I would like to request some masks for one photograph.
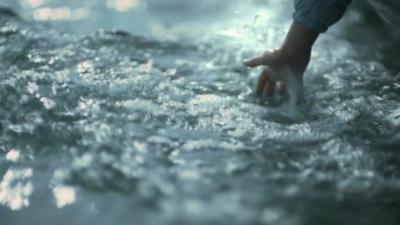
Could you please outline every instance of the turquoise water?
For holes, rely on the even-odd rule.
[[[392,72],[371,54],[367,48],[352,42],[343,33],[363,21],[360,13],[353,9],[344,20],[317,43],[310,67],[305,76],[305,100],[295,110],[303,116],[292,119],[285,95],[279,99],[259,99],[254,96],[254,84],[258,71],[248,70],[241,65],[241,60],[268,48],[277,47],[290,22],[290,2],[270,4],[254,1],[228,4],[230,1],[166,1],[162,3],[155,1],[128,1],[131,5],[118,6],[100,1],[49,1],[3,2],[20,14],[23,20],[2,9],[0,16],[0,224],[10,225],[39,224],[133,224],[137,225],[172,224],[239,224],[304,225],[315,224],[392,225],[399,224],[400,196],[400,135],[400,84],[394,80]]]

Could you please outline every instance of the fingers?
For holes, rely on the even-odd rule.
[[[270,72],[267,68],[265,68],[260,75],[257,84],[256,93],[259,97],[263,95],[264,91],[265,92],[268,97],[272,97],[274,94],[278,83],[270,78],[269,76]],[[286,84],[283,82],[279,82],[279,90],[280,94],[284,94],[286,90]]]
[[[281,64],[282,63],[279,59],[279,55],[276,51],[272,52],[266,51],[262,56],[256,57],[255,58],[244,61],[244,64],[249,67],[266,66],[260,75],[258,81],[256,91],[257,96],[261,96],[264,92],[265,91],[267,95],[267,96],[272,97],[274,94],[276,87],[277,82],[271,79],[272,72],[268,69],[271,68],[278,68]],[[285,90],[285,86],[284,85],[280,85],[281,92]]]
[[[286,83],[282,82],[280,82],[280,94],[283,94],[281,95],[285,94],[287,87],[286,88]]]
[[[268,82],[267,89],[266,87],[266,92],[268,97],[272,97],[274,93],[276,85],[276,82],[270,79]]]
[[[265,89],[265,87],[269,79],[268,78],[268,70],[266,69],[264,69],[260,75],[258,81],[256,91],[257,96],[261,96],[263,93]]]
[[[259,66],[264,65],[264,61],[263,56],[259,56],[261,57],[257,57],[244,61],[244,65],[246,65],[248,67],[255,67]]]
[[[256,91],[257,96],[261,96],[264,92],[265,90],[269,97],[271,97],[273,96],[276,85],[276,82],[270,79],[269,80],[269,75],[270,71],[266,68],[264,68],[264,69],[260,75],[258,81]]]

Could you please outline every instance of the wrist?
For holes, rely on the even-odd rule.
[[[303,74],[306,69],[309,63],[311,55],[311,48],[303,48],[305,49],[297,48],[285,48],[284,46],[277,50],[276,49],[276,53],[281,60],[282,65],[287,65],[294,71]]]
[[[289,65],[291,68],[297,72],[304,73],[310,60],[312,47],[317,39],[319,34],[308,29],[300,24],[295,22],[294,21],[290,29],[282,46],[278,51],[281,56],[281,58],[285,60],[285,64]]]

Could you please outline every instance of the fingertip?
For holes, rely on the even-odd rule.
[[[256,92],[257,96],[262,96],[264,92],[266,85],[269,79],[268,78],[268,74],[267,76],[265,69],[260,75],[258,79],[257,85],[256,88]]]
[[[286,84],[284,82],[280,82],[280,94],[283,94],[281,95],[285,94],[287,87],[286,89]]]
[[[267,91],[267,96],[269,97],[273,97],[275,91],[276,83],[275,81],[270,80],[268,83],[266,93]]]
[[[252,68],[254,68],[259,66],[259,64],[253,60],[252,60],[245,62],[245,66]]]
[[[251,60],[244,60],[243,63],[245,66],[250,67],[251,67]]]

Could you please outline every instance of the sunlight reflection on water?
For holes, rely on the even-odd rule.
[[[23,1],[31,7],[34,8],[36,8],[42,5],[45,1],[43,0],[25,0]]]
[[[67,7],[54,8],[50,8],[47,7],[43,8],[35,9],[33,13],[33,16],[35,20],[44,21],[75,21],[82,20],[90,16],[90,11],[86,9],[71,9]]]
[[[395,151],[384,149],[374,143],[391,138],[387,124],[399,125],[397,85],[393,83],[384,67],[380,63],[353,58],[354,49],[346,40],[330,34],[317,44],[315,57],[306,78],[306,101],[299,109],[304,116],[298,121],[288,120],[291,108],[279,108],[280,103],[255,98],[253,90],[258,71],[248,71],[240,65],[243,58],[279,45],[288,25],[288,17],[277,15],[281,8],[254,6],[241,7],[244,1],[237,2],[236,10],[224,6],[228,1],[169,1],[147,0],[144,8],[144,1],[108,1],[96,1],[101,7],[88,1],[69,1],[62,5],[51,1],[30,3],[29,12],[42,8],[58,9],[65,7],[71,10],[85,8],[92,13],[80,22],[70,21],[71,12],[54,22],[49,14],[50,24],[28,23],[6,15],[0,18],[1,63],[0,84],[0,172],[4,172],[0,185],[0,215],[5,223],[25,224],[24,218],[41,211],[41,217],[33,217],[29,222],[48,224],[56,218],[76,225],[83,218],[92,224],[109,225],[109,221],[118,224],[188,224],[225,224],[236,225],[253,224],[302,225],[325,217],[344,220],[350,224],[358,218],[362,221],[368,213],[362,212],[357,218],[352,210],[361,204],[381,216],[367,218],[375,221],[393,219],[391,200],[398,200],[399,181]],[[155,38],[137,36],[135,30],[142,24]],[[171,3],[179,3],[180,9],[173,8],[171,13],[163,12]],[[85,30],[86,22],[92,19],[97,25]],[[344,217],[337,217],[332,207],[342,210]],[[69,31],[83,27],[79,35]],[[11,209],[17,210],[23,217],[12,214]],[[210,10],[210,6],[220,10],[220,14]],[[106,30],[93,31],[110,24]],[[113,22],[127,26],[115,27]],[[107,31],[121,28],[125,31]]]
[[[19,210],[23,208],[29,206],[29,197],[33,192],[33,185],[30,181],[30,179],[33,175],[33,170],[30,168],[22,168],[18,169],[9,169],[4,175],[0,184],[0,203],[9,207],[13,210]]]
[[[53,189],[53,194],[56,201],[56,204],[58,208],[62,208],[68,205],[73,204],[76,200],[76,193],[74,188],[73,187],[63,186],[58,186],[54,188]]]
[[[140,3],[140,1],[138,0],[107,0],[107,6],[118,11],[120,11],[122,12],[130,10],[132,8],[137,7]]]

